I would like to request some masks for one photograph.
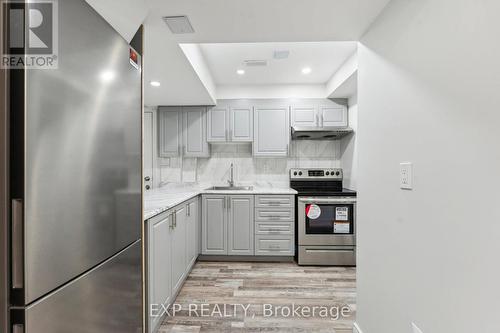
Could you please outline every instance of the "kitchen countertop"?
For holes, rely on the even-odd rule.
[[[215,185],[211,184],[171,184],[145,192],[144,197],[144,219],[147,220],[201,194],[272,194],[295,195],[297,192],[283,184],[276,184],[265,182],[250,184],[239,184],[237,185],[253,186],[253,190],[206,190]]]

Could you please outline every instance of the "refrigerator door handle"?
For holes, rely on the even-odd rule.
[[[12,202],[12,289],[22,289],[24,286],[23,253],[23,241],[24,237],[23,232],[23,204],[22,200],[18,199],[13,199]]]

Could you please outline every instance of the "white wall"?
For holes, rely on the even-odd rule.
[[[217,99],[266,99],[299,98],[324,98],[327,96],[325,86],[321,84],[317,85],[314,85],[247,85],[233,86],[221,85],[217,87]]]
[[[327,96],[332,97],[340,97],[338,96],[332,96],[335,92],[338,89],[353,75],[357,72],[358,68],[358,56],[357,52],[353,53],[342,65],[332,76],[325,85],[325,89]]]
[[[500,1],[493,0],[393,0],[362,40],[359,50],[359,130],[358,281],[357,321],[364,333],[411,333],[410,321],[415,321],[424,333],[500,332],[500,261],[500,178],[497,173],[500,168],[500,42]],[[414,191],[399,190],[399,162],[412,161],[414,165]]]
[[[182,50],[202,83],[205,87],[208,93],[212,99],[214,105],[216,102],[216,87],[212,75],[198,44],[179,44],[179,46]]]
[[[357,143],[358,115],[357,96],[354,96],[348,99],[348,113],[349,127],[353,129],[354,133],[345,137],[340,140],[341,158],[341,165],[343,169],[344,180],[343,187],[355,190],[357,189],[357,179],[358,157]]]

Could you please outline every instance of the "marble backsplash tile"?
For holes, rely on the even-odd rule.
[[[170,158],[169,162],[159,166],[161,182],[206,182],[225,183],[229,178],[230,163],[234,164],[235,178],[236,182],[253,182],[257,181],[276,182],[288,182],[289,169],[300,167],[306,168],[317,167],[340,167],[340,145],[338,141],[292,141],[290,156],[286,158],[253,158],[252,153],[252,147],[250,143],[236,144],[211,144],[211,158]]]

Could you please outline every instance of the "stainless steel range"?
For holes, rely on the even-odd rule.
[[[356,192],[343,188],[343,174],[342,169],[290,169],[290,187],[298,191],[296,207],[296,216],[298,235],[298,265],[326,265],[355,266],[356,262]]]

